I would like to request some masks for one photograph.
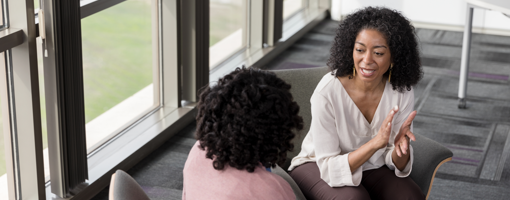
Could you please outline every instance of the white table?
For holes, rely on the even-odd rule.
[[[480,8],[490,10],[498,11],[508,15],[510,15],[510,0],[466,0],[467,2],[466,22],[465,25],[463,41],[462,49],[461,62],[461,66],[459,84],[459,89],[458,93],[459,101],[458,107],[462,109],[466,108],[466,100],[467,82],[469,63],[470,52],[471,38],[472,28],[473,8]]]

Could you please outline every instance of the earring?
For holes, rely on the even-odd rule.
[[[393,62],[390,66],[390,71],[389,75],[388,82],[390,82],[392,69],[393,67]]]
[[[353,65],[353,78],[356,74],[356,72],[355,65]]]

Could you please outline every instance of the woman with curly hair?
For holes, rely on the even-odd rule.
[[[198,140],[191,150],[183,170],[184,181],[183,192],[183,199],[290,199],[296,198],[289,184],[281,177],[269,171],[285,161],[287,151],[291,151],[294,147],[290,140],[296,135],[291,131],[295,129],[300,130],[303,126],[303,119],[298,115],[299,107],[289,91],[291,86],[279,78],[274,73],[248,68],[237,69],[219,80],[215,86],[205,88],[199,96],[196,136]]]
[[[396,11],[379,7],[367,7],[349,15],[340,23],[328,62],[332,72],[325,75],[319,83],[311,98],[312,121],[310,130],[304,140],[300,154],[293,159],[290,167],[291,175],[308,199],[425,199],[424,195],[414,181],[408,177],[412,170],[413,152],[410,140],[415,140],[412,130],[412,122],[417,113],[414,109],[414,94],[412,88],[421,78],[422,74],[417,41],[414,28],[406,18]]]

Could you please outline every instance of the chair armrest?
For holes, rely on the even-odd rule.
[[[453,155],[452,151],[440,144],[434,141],[419,134],[415,133],[414,134],[416,138],[416,142],[412,142],[411,144],[414,150],[414,162],[412,167],[412,171],[410,176],[421,189],[426,196],[428,198],[431,189],[435,174],[440,165],[446,162],[451,160]]]

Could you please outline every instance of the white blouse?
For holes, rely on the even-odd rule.
[[[321,178],[332,187],[357,186],[361,183],[362,171],[379,168],[385,164],[390,169],[395,171],[397,177],[406,177],[411,173],[412,165],[414,159],[412,146],[410,146],[410,160],[403,171],[397,169],[392,160],[392,152],[394,148],[394,139],[403,123],[414,109],[414,94],[413,90],[401,93],[393,90],[391,85],[387,81],[381,98],[371,123],[369,123],[350,97],[341,83],[335,76],[328,73],[321,80],[317,86],[311,98],[311,106],[312,120],[310,129],[303,141],[301,152],[291,160],[290,170],[307,162],[316,162],[320,171]],[[377,150],[371,158],[355,171],[351,172],[348,160],[348,154],[357,149],[376,136],[382,123],[390,111],[395,105],[399,105],[399,110],[395,115],[392,124],[392,130],[387,147]]]

